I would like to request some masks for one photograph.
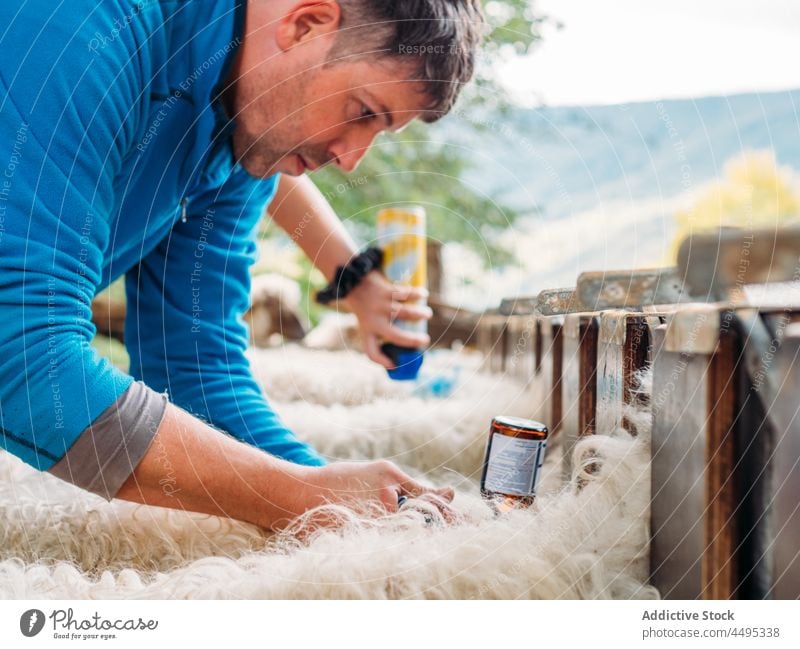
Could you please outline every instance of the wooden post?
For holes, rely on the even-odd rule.
[[[536,361],[535,355],[537,319],[534,314],[528,315],[513,315],[508,318],[506,333],[505,358],[505,368],[507,372],[527,385],[534,377]]]
[[[772,519],[769,527],[774,535],[768,540],[771,549],[769,596],[778,599],[800,599],[800,554],[797,549],[800,536],[800,440],[800,404],[798,398],[800,391],[800,326],[798,322],[798,313],[793,313],[789,323],[783,325],[782,338],[771,369],[774,381],[778,388],[776,398],[768,403],[768,416],[774,429],[774,448],[770,454],[772,465],[771,483],[775,489],[769,498],[769,509]]]
[[[507,317],[492,311],[488,311],[481,315],[479,323],[479,347],[484,357],[484,369],[494,373],[504,372],[507,345],[506,326]]]
[[[738,374],[736,370],[741,346],[732,332],[723,332],[709,363],[706,385],[707,393],[707,425],[705,443],[705,478],[704,549],[701,565],[701,596],[705,599],[732,599],[738,587],[737,549],[739,538],[735,515],[739,496],[734,479],[734,467],[737,461],[734,427],[738,409],[737,400]]]
[[[442,257],[442,242],[429,238],[427,241],[426,251],[427,263],[427,286],[430,297],[430,301],[443,301],[444,291],[444,267]]]
[[[561,433],[563,446],[562,468],[565,481],[570,478],[572,470],[572,452],[579,437],[594,434],[596,417],[598,328],[598,317],[593,314],[570,314],[565,317],[563,332],[563,366],[562,381],[563,409]]]
[[[651,580],[660,590],[664,599],[710,599],[759,598],[767,596],[769,579],[769,542],[764,542],[767,519],[760,507],[770,486],[768,454],[763,451],[771,446],[770,435],[755,435],[764,419],[758,399],[753,397],[743,353],[745,342],[734,311],[713,305],[691,305],[668,315],[668,324],[656,329],[653,391],[651,399],[653,412],[651,521]]]
[[[541,360],[538,380],[544,381],[543,393],[545,400],[543,420],[550,430],[551,437],[558,435],[561,428],[562,412],[562,378],[563,338],[562,334],[563,316],[540,317]]]
[[[635,394],[637,374],[647,366],[650,356],[652,330],[662,322],[660,317],[617,310],[601,312],[599,320],[598,353],[597,358],[597,429],[606,434],[619,426],[623,426],[633,433],[632,428],[623,415],[625,405],[633,405],[636,400]]]

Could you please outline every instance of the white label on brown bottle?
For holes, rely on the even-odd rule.
[[[546,446],[546,441],[538,440],[531,440],[494,433],[492,440],[484,488],[489,491],[511,495],[527,496],[534,495],[540,477]]]

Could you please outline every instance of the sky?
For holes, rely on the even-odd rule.
[[[610,2],[595,0],[534,0],[534,7],[564,24],[558,31],[552,23],[543,30],[544,39],[531,55],[509,63],[501,72],[501,77],[511,87],[518,102],[527,105],[578,105],[611,104],[667,98],[682,98],[795,88],[800,85],[800,0],[614,0]]]

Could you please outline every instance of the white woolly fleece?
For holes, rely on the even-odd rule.
[[[314,530],[311,513],[294,524],[303,541],[287,533],[272,536],[253,526],[225,519],[101,499],[28,467],[5,452],[0,452],[0,598],[653,598],[659,594],[647,584],[649,500],[649,414],[631,412],[640,433],[634,438],[622,429],[582,440],[576,448],[576,473],[569,485],[560,485],[559,444],[549,447],[545,475],[534,508],[495,517],[479,495],[477,485],[490,418],[498,413],[536,417],[536,388],[525,388],[513,380],[478,372],[479,359],[467,353],[439,352],[426,360],[426,372],[453,372],[454,364],[460,366],[458,386],[448,399],[427,399],[411,394],[411,387],[390,381],[382,369],[353,353],[312,351],[290,346],[250,352],[254,369],[271,401],[292,429],[334,460],[389,457],[420,478],[456,487],[457,523],[444,524],[430,505],[418,501],[395,515],[366,520],[339,506],[326,509],[343,521],[340,530]]]

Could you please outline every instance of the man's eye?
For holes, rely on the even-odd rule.
[[[360,116],[360,120],[364,121],[368,121],[377,116],[370,108],[363,104]]]

